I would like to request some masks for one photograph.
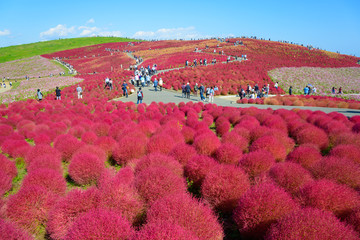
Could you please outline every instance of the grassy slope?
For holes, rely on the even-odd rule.
[[[64,50],[72,49],[87,46],[98,44],[113,42],[118,42],[137,41],[137,40],[125,38],[115,37],[87,37],[83,38],[76,38],[55,40],[35,43],[12,46],[0,48],[0,63],[1,63],[18,59],[26,58],[38,55],[46,54]]]

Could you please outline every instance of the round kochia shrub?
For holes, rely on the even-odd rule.
[[[265,239],[268,240],[275,240],[279,239],[286,240],[296,240],[300,239],[315,240],[342,239],[354,240],[359,239],[359,235],[353,229],[342,222],[329,212],[311,208],[306,208],[294,212],[280,219],[277,223],[273,224],[267,233]]]
[[[299,208],[298,206],[288,193],[287,193],[282,189],[270,183],[262,183],[251,188],[238,200],[238,205],[234,211],[233,214],[234,219],[240,231],[244,236],[257,239],[262,238],[272,223],[274,223],[282,217]]]
[[[149,168],[150,167],[164,167],[181,177],[183,176],[183,168],[181,164],[172,157],[170,156],[159,153],[152,153],[147,155],[140,159],[136,165],[135,170],[136,173],[138,173]]]
[[[324,150],[328,147],[329,143],[328,137],[326,133],[323,130],[313,126],[309,126],[311,127],[306,127],[302,128],[299,132],[296,133],[295,137],[298,144],[304,144],[309,143],[313,144],[317,146],[322,150]]]
[[[201,154],[210,156],[215,153],[216,150],[220,145],[221,144],[219,138],[214,134],[210,132],[209,133],[205,133],[197,136],[195,138],[194,145],[198,153]]]
[[[201,192],[204,198],[213,206],[217,209],[224,212],[231,212],[236,206],[239,199],[250,187],[250,183],[247,174],[240,168],[230,165],[219,165],[218,167],[210,169],[209,173],[206,176],[201,187]]]
[[[218,166],[218,164],[213,158],[203,155],[196,155],[188,161],[187,165],[185,167],[185,176],[189,178],[190,181],[193,181],[193,184],[197,187],[201,186],[203,180],[206,176],[210,169]]]
[[[32,172],[42,168],[49,169],[53,170],[61,174],[63,174],[62,164],[60,155],[44,154],[33,159],[31,163],[27,168],[26,167],[28,173],[32,173]]]
[[[152,240],[196,240],[200,239],[198,238],[191,232],[176,224],[167,222],[168,221],[155,221],[153,222],[145,224],[145,225],[138,231],[134,240],[145,240],[143,239]]]
[[[224,236],[222,227],[218,221],[216,216],[209,207],[186,194],[176,194],[167,196],[156,201],[151,205],[147,213],[147,223],[150,223],[160,221],[178,225],[191,232],[201,240],[218,239],[223,239]]]
[[[100,197],[99,192],[96,188],[90,188],[89,190],[83,191],[76,189],[72,190],[64,197],[60,199],[52,208],[49,213],[49,219],[47,223],[47,231],[50,235],[52,239],[64,239],[65,236],[70,227],[76,219],[83,214],[90,210],[98,207],[100,201]]]
[[[251,177],[256,177],[268,171],[275,163],[275,159],[271,153],[269,151],[260,149],[253,152],[251,152],[243,156],[239,163],[239,164],[243,170],[244,169],[247,174]]]
[[[51,169],[41,168],[40,168],[29,173],[24,179],[22,185],[22,187],[27,187],[33,185],[41,186],[42,187],[48,191],[58,195],[64,195],[66,191],[66,182],[61,173]]]
[[[242,150],[234,145],[230,143],[222,143],[218,148],[215,153],[215,156],[219,163],[231,164],[235,165],[238,164],[238,163],[242,156]]]
[[[36,145],[30,149],[28,153],[26,154],[25,161],[27,165],[31,164],[32,160],[33,160],[38,157],[41,156],[48,154],[52,155],[55,157],[60,157],[61,159],[61,153],[56,149],[55,149],[48,145],[44,144],[38,144],[40,145]]]
[[[284,161],[286,157],[286,151],[285,146],[274,137],[272,136],[263,136],[253,142],[249,149],[250,151],[251,152],[262,149],[268,151],[273,154],[274,157],[276,161]]]
[[[359,163],[360,165],[360,150],[357,146],[353,145],[337,145],[337,146],[333,148],[330,152],[330,155],[342,158],[347,158],[351,160],[356,163]]]
[[[118,141],[118,145],[115,148],[113,152],[113,159],[120,165],[126,164],[133,159],[142,157],[146,152],[145,145],[146,147],[146,138],[137,137],[125,136]]]
[[[107,210],[101,209],[96,209],[90,211],[76,219],[72,226],[68,231],[66,235],[65,240],[79,240],[102,239],[112,239],[127,240],[132,238],[135,232],[132,228],[130,223],[124,218],[120,215],[116,213]]]
[[[222,136],[221,141],[223,143],[230,143],[236,146],[242,151],[245,152],[248,146],[248,140],[237,133],[236,131],[232,131],[232,132],[227,133]]]
[[[0,170],[0,197],[11,189],[12,185],[12,178],[4,172],[5,171]]]
[[[33,239],[30,235],[21,229],[20,229],[14,224],[10,222],[6,222],[6,221],[0,218],[0,232],[1,234],[0,239],[5,240],[29,240]]]
[[[332,212],[339,217],[343,217],[350,213],[354,209],[359,206],[360,202],[360,197],[358,193],[354,190],[350,188],[345,185],[338,184],[329,180],[324,179],[310,182],[300,189],[300,194],[299,198],[301,203],[306,206],[309,206],[324,210],[327,210]]]
[[[174,193],[184,193],[186,190],[186,185],[184,179],[172,172],[168,169],[164,167],[150,167],[142,171],[136,176],[135,181],[135,185],[139,193],[146,202],[151,203],[160,198],[167,195]]]
[[[12,179],[13,178],[17,175],[17,170],[14,162],[5,157],[4,155],[0,154],[0,170],[2,171]]]
[[[296,148],[287,156],[287,160],[293,162],[301,164],[303,167],[308,169],[312,167],[314,164],[322,159],[322,155],[320,153],[316,148],[304,145]]]
[[[185,166],[190,159],[196,155],[197,155],[197,153],[194,147],[185,143],[179,143],[171,150],[170,155],[174,157],[181,165]]]
[[[68,134],[64,134],[56,137],[54,141],[54,148],[60,151],[62,155],[62,159],[66,161],[69,161],[74,153],[81,147],[83,143],[78,140],[77,138],[72,135]]]
[[[102,173],[104,171],[105,167],[104,163],[97,155],[89,153],[79,153],[74,155],[69,166],[69,170],[68,171],[70,176],[76,183],[80,185],[95,184]]]
[[[360,233],[360,207],[358,208],[353,210],[346,219],[346,222],[352,225],[357,232]]]
[[[161,133],[159,134],[153,135],[149,140],[147,144],[146,149],[148,153],[159,152],[159,153],[168,154],[175,145],[175,143],[173,139],[169,134],[165,133]]]

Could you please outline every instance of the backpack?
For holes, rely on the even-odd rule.
[[[142,97],[142,92],[140,91],[138,91],[138,97]]]

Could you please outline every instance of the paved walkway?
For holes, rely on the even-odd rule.
[[[338,112],[343,114],[346,116],[351,117],[356,115],[360,115],[360,110],[351,109],[333,108],[311,107],[300,107],[277,105],[268,105],[246,104],[238,104],[232,100],[233,98],[219,96],[214,98],[214,103],[220,106],[225,106],[242,108],[255,107],[261,109],[266,109],[270,108],[275,110],[278,109],[286,109],[290,110],[295,108],[304,109],[308,109],[312,111],[322,111],[326,113],[334,112]],[[167,103],[172,102],[176,104],[181,102],[185,102],[185,103],[190,101],[195,102],[200,102],[200,96],[196,97],[192,94],[189,99],[183,98],[181,92],[171,90],[155,91],[153,87],[146,87],[142,88],[144,96],[143,103],[149,104],[153,102],[160,102]],[[113,99],[114,101],[133,102],[137,103],[137,98],[136,94],[131,94],[128,98],[124,97]]]

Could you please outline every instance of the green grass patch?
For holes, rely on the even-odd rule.
[[[63,39],[48,41],[26,44],[6,47],[0,48],[0,63],[6,62],[14,60],[26,58],[38,55],[47,54],[59,51],[73,49],[81,47],[113,42],[133,42],[138,40],[126,38],[114,37],[85,37],[83,38],[75,38]]]
[[[22,158],[17,158],[15,161],[16,167],[18,172],[17,176],[13,179],[12,184],[12,189],[5,194],[5,198],[17,193],[19,190],[21,186],[23,180],[27,173],[27,172],[24,159]]]

